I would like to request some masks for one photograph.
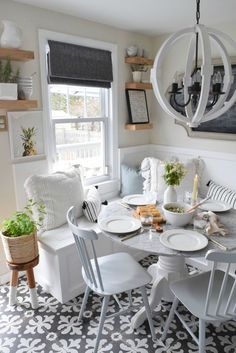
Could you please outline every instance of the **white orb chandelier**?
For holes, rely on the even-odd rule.
[[[196,0],[196,24],[194,27],[181,30],[169,37],[164,43],[157,54],[155,59],[153,68],[151,71],[151,80],[156,97],[164,111],[171,117],[185,123],[192,128],[198,127],[201,123],[209,121],[219,117],[224,113],[233,105],[236,100],[236,91],[234,91],[230,99],[227,99],[233,82],[232,68],[229,55],[223,42],[227,43],[236,50],[236,43],[227,35],[219,31],[206,27],[199,23],[200,15],[200,0]],[[186,36],[190,36],[189,50],[187,55],[186,66],[182,81],[179,84],[174,77],[170,91],[166,93],[161,81],[161,76],[162,64],[165,60],[168,52],[176,42]],[[211,42],[215,45],[220,54],[224,70],[223,79],[220,72],[214,72],[212,63]],[[201,49],[201,65],[199,65],[199,46]],[[178,96],[182,93],[183,101],[179,103]],[[177,107],[184,109],[184,114],[179,111]]]

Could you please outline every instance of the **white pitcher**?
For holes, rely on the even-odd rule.
[[[2,21],[3,27],[3,31],[0,40],[0,46],[6,48],[20,48],[22,44],[22,31],[15,23],[8,20],[4,20]]]

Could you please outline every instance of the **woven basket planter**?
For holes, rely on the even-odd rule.
[[[36,232],[28,235],[24,235],[17,237],[9,237],[5,236],[1,233],[3,245],[6,257],[6,260],[10,263],[17,264],[21,264],[29,262],[36,258],[38,255],[38,249],[37,234]]]

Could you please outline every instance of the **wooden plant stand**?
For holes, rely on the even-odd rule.
[[[39,305],[37,295],[35,281],[33,269],[39,262],[39,256],[36,257],[36,258],[29,262],[28,263],[16,264],[11,263],[7,262],[8,267],[11,271],[10,289],[9,298],[9,305],[15,305],[16,303],[17,286],[18,282],[18,275],[19,271],[26,271],[26,273],[30,294],[31,304],[33,309],[37,309]]]

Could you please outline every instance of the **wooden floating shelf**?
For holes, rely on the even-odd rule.
[[[141,130],[151,129],[153,128],[153,124],[151,123],[144,123],[142,124],[127,124],[125,125],[125,129],[132,131],[136,131]]]
[[[37,108],[38,105],[37,100],[0,100],[0,109],[15,110],[26,110],[28,109]]]
[[[132,56],[134,57],[126,57],[125,59],[125,63],[132,64],[149,65],[153,65],[154,61],[153,59],[150,59],[142,57],[136,56]]]
[[[33,60],[34,58],[34,52],[32,51],[23,50],[12,48],[0,48],[0,59],[4,60],[9,59],[15,61],[26,61]]]
[[[125,84],[125,88],[128,89],[144,89],[144,90],[148,89],[152,89],[152,85],[151,83],[147,83],[139,82],[141,83],[133,82],[128,82]]]

